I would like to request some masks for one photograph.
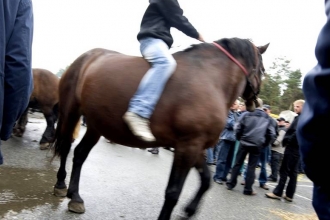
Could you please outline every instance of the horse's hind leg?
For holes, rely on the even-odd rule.
[[[197,148],[189,145],[183,146],[178,146],[174,153],[174,159],[170,176],[167,188],[165,194],[165,201],[160,214],[158,218],[160,220],[166,220],[170,219],[173,209],[177,203],[187,176],[191,168],[196,162],[197,157],[196,156]]]
[[[68,205],[69,211],[71,211],[77,213],[84,213],[85,211],[84,202],[80,196],[79,193],[79,183],[81,171],[82,166],[88,155],[91,150],[98,141],[101,135],[89,127],[88,126],[87,131],[82,140],[77,146],[74,151],[73,165],[69,187],[67,197],[71,198],[71,200]]]
[[[49,144],[53,142],[55,134],[55,129],[54,125],[55,125],[56,118],[51,108],[47,108],[46,110],[43,110],[44,116],[46,120],[47,124],[47,126],[44,132],[40,141],[40,149],[43,150],[47,149],[49,148]]]
[[[200,155],[200,157],[198,161],[195,166],[200,175],[201,183],[200,187],[197,193],[194,198],[189,205],[185,208],[185,212],[186,212],[188,217],[194,215],[197,209],[201,199],[204,193],[209,189],[210,185],[210,178],[211,180],[210,172],[205,160],[204,155]]]
[[[67,156],[70,150],[71,146],[71,142],[68,138],[68,140],[64,140],[60,143],[63,145],[63,151],[60,158],[60,165],[59,169],[57,173],[57,181],[54,187],[54,195],[60,197],[65,197],[67,194],[67,187],[65,183],[65,179],[67,174],[66,169],[66,164]]]
[[[25,131],[26,125],[28,121],[28,110],[29,108],[27,107],[17,122],[13,130],[13,135],[17,136],[18,137],[22,137]]]

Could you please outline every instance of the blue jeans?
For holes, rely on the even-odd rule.
[[[235,141],[221,140],[220,145],[220,149],[218,154],[218,158],[216,167],[216,171],[214,176],[213,179],[216,180],[220,180],[225,181],[227,180],[227,176],[231,167],[233,156],[235,148]]]
[[[267,173],[266,168],[268,159],[269,151],[269,146],[262,148],[261,152],[260,153],[260,163],[261,163],[259,179],[259,184],[262,185],[266,184],[267,180]]]
[[[142,117],[146,118],[150,118],[159,99],[168,80],[175,70],[176,68],[176,62],[169,50],[168,45],[163,41],[159,39],[151,38],[140,39],[140,49],[141,53],[146,60],[151,64],[151,67],[144,76],[141,81],[136,92],[133,97],[130,101],[128,111],[135,113]]]
[[[217,144],[213,147],[215,148],[208,148],[207,151],[207,163],[211,163],[209,164],[216,162],[218,157],[218,154],[220,146],[220,139]]]

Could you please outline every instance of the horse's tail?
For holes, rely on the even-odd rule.
[[[54,106],[52,112],[53,110],[54,122],[57,122],[59,114],[59,106],[57,102]]]
[[[54,157],[59,156],[66,156],[70,150],[72,142],[77,138],[79,130],[81,113],[80,108],[80,99],[77,95],[76,89],[77,90],[79,75],[82,70],[82,66],[83,61],[86,57],[86,55],[82,55],[77,60],[76,59],[62,76],[60,80],[59,87],[59,93],[58,114],[59,112],[58,122],[56,128],[55,137],[53,145],[54,153]]]

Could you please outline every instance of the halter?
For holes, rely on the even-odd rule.
[[[255,92],[251,82],[249,78],[249,74],[248,72],[242,64],[236,59],[226,50],[221,46],[215,42],[213,42],[214,45],[230,58],[234,63],[240,67],[246,76],[247,84],[251,89],[253,94],[253,100],[257,105],[257,97],[260,91],[259,89],[257,91]],[[253,45],[255,53],[256,53],[256,69],[253,69],[252,72],[256,72],[257,68],[258,69],[263,73],[263,72],[260,66],[260,62],[257,62],[257,58],[260,54],[257,48],[251,43]],[[254,73],[253,75],[256,79],[258,86],[260,89],[260,82]]]

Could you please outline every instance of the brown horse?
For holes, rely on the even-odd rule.
[[[214,146],[225,125],[228,111],[235,99],[242,94],[249,109],[254,111],[254,101],[259,90],[262,72],[264,69],[261,56],[266,50],[268,45],[257,48],[248,40],[233,38],[219,40],[214,44],[206,43],[195,45],[188,49],[174,54],[177,64],[177,69],[168,82],[150,120],[151,130],[158,141],[151,143],[147,143],[134,136],[125,123],[122,118],[128,107],[129,101],[137,89],[141,79],[149,67],[148,63],[141,57],[128,56],[120,53],[103,49],[94,49],[83,54],[75,60],[61,79],[59,90],[59,120],[54,144],[55,154],[61,157],[61,161],[57,176],[58,179],[54,188],[54,194],[58,196],[66,196],[71,199],[68,210],[82,214],[85,210],[84,203],[79,194],[79,183],[81,168],[90,151],[102,135],[112,141],[126,146],[142,148],[166,146],[175,148],[173,164],[166,192],[164,204],[158,219],[170,219],[172,211],[177,202],[189,170],[193,167],[200,173],[201,185],[194,198],[185,210],[188,216],[192,216],[196,211],[201,198],[210,185],[210,174],[203,153],[206,148]],[[67,156],[70,150],[74,127],[82,114],[86,117],[87,125],[87,131],[74,152],[73,166],[69,188],[65,184],[66,173],[65,168]],[[218,44],[231,53],[227,55],[219,49]],[[236,58],[234,62],[230,59],[230,54]]]
[[[47,149],[50,143],[54,142],[55,130],[55,123],[58,117],[58,94],[59,78],[51,72],[47,70],[43,69],[33,69],[33,74],[34,88],[30,98],[29,105],[23,114],[19,119],[14,128],[13,133],[15,136],[22,137],[25,131],[25,128],[28,121],[28,109],[38,110],[42,112],[47,122],[47,126],[44,132],[40,141],[40,149]]]

